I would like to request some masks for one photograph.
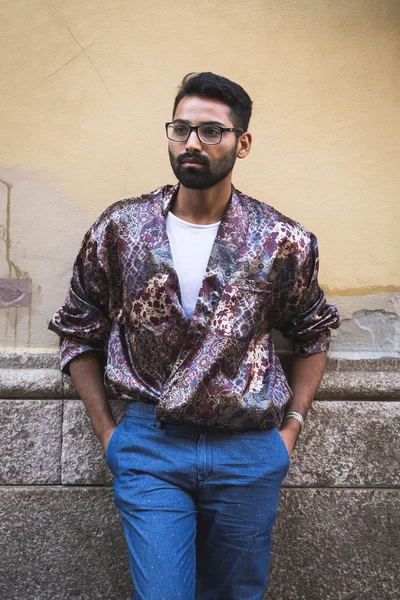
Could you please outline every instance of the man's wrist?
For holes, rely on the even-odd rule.
[[[291,418],[282,422],[280,429],[282,431],[286,430],[290,431],[298,436],[299,435],[301,431],[301,427],[300,422],[295,419]]]
[[[285,422],[290,419],[295,420],[300,424],[300,431],[302,430],[304,423],[304,418],[301,413],[300,413],[296,411],[287,411],[283,417],[283,422]]]
[[[107,438],[110,433],[111,432],[115,429],[117,425],[114,419],[109,419],[106,424],[103,424],[95,429],[95,433],[99,440],[102,441],[102,439]]]

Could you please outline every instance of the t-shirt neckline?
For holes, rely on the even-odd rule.
[[[206,229],[210,228],[214,228],[220,225],[221,221],[209,224],[202,224],[192,223],[184,220],[180,218],[175,215],[170,211],[168,211],[168,213],[167,217],[170,216],[174,220],[175,220],[183,225],[191,228]]]

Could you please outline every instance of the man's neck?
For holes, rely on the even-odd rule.
[[[229,176],[211,188],[204,190],[188,189],[180,184],[176,198],[171,207],[171,212],[177,217],[189,222],[199,224],[208,224],[215,223],[221,220],[226,207],[231,197],[231,179]]]

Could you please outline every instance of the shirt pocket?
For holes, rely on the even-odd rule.
[[[228,284],[225,288],[222,294],[211,321],[211,328],[217,335],[226,336],[238,340],[246,341],[252,337],[257,332],[262,330],[266,320],[266,312],[272,286],[272,282],[258,281],[251,281],[232,285]]]

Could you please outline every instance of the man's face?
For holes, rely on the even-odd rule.
[[[214,145],[208,145],[201,142],[198,137],[196,131],[192,131],[187,141],[183,142],[169,141],[168,148],[171,166],[178,181],[186,188],[201,190],[211,188],[229,175],[233,169],[237,156],[238,143],[234,132],[223,132],[221,143]],[[193,96],[185,96],[179,103],[173,118],[174,122],[180,120],[188,124],[195,126],[206,124],[213,124],[225,127],[235,127],[229,116],[230,107],[222,102]]]

